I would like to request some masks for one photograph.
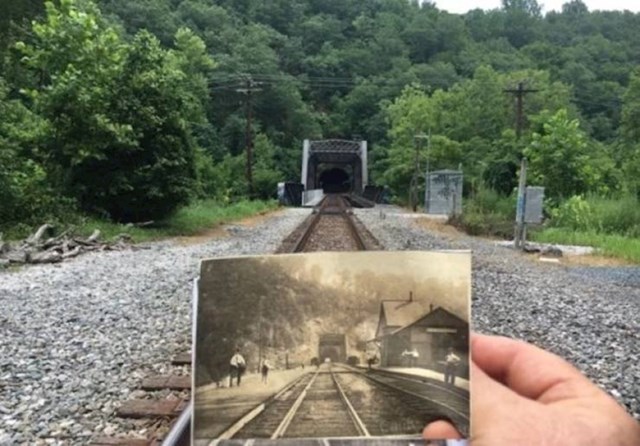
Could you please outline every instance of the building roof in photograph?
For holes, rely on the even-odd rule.
[[[420,301],[412,300],[386,300],[381,303],[382,310],[385,318],[387,327],[402,327],[410,323],[415,321],[424,315],[429,309],[429,305]]]

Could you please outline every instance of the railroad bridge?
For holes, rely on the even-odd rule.
[[[314,141],[304,140],[301,182],[307,190],[322,189],[326,193],[346,193],[351,192],[362,193],[368,181],[367,141],[330,139]]]
[[[328,357],[332,362],[336,362],[346,363],[347,358],[346,343],[346,338],[344,334],[324,334],[320,335],[319,344],[319,350],[318,357],[322,363]]]

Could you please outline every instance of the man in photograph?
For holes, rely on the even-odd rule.
[[[445,371],[444,375],[445,383],[448,384],[455,385],[456,367],[460,363],[460,359],[454,352],[453,348],[451,346],[447,352],[445,359]]]
[[[264,359],[261,368],[262,382],[266,384],[268,383],[268,377],[269,371],[272,367],[270,363],[267,359]]]
[[[241,349],[237,348],[235,353],[232,357],[230,361],[230,373],[229,377],[230,381],[230,387],[233,387],[233,379],[235,375],[237,378],[237,385],[239,388],[241,381],[241,377],[244,372],[246,368],[246,363],[244,357],[240,354],[240,350]]]

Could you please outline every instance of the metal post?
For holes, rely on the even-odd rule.
[[[360,153],[362,169],[362,182],[363,190],[368,184],[368,148],[367,141],[361,141],[361,146]]]
[[[516,249],[522,249],[524,245],[525,223],[526,190],[527,161],[524,157],[521,162],[521,166],[519,179],[518,196],[517,202],[516,223],[514,242]]]
[[[303,145],[303,156],[302,163],[301,182],[304,186],[305,190],[307,190],[308,171],[308,167],[310,151],[310,141],[307,139],[305,139]]]
[[[262,296],[260,296],[259,301],[259,337],[258,346],[259,352],[258,369],[258,373],[260,373],[260,369],[262,365],[262,357],[263,355],[262,350],[263,340],[262,335],[263,331],[263,327],[262,306],[263,308]]]
[[[431,128],[429,128],[428,137],[427,147],[426,162],[426,167],[425,190],[425,209],[426,213],[429,213],[430,207],[430,186],[429,182],[430,164],[430,160],[431,138]]]
[[[419,164],[419,153],[420,149],[419,144],[420,139],[417,134],[414,138],[414,146],[415,150],[414,163],[414,172],[413,177],[411,183],[410,191],[411,197],[410,196],[413,213],[417,211],[418,201],[418,186]]]

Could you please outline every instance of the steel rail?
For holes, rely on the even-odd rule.
[[[367,437],[371,436],[366,426],[362,420],[357,413],[355,409],[349,400],[337,379],[333,371],[334,370],[330,370],[331,376],[343,402],[347,408],[350,416],[360,436]]]
[[[320,371],[318,370],[296,399],[296,400],[272,435],[270,439],[277,439],[283,437],[285,433],[305,398],[309,389],[316,379]]]

